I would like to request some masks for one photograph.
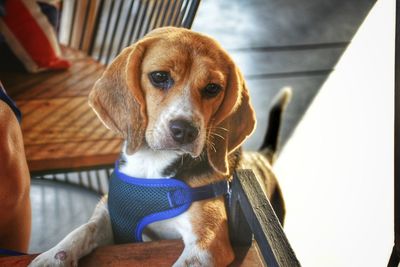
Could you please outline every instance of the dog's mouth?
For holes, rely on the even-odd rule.
[[[158,138],[150,132],[151,133],[146,134],[145,140],[149,148],[156,151],[172,151],[179,155],[188,154],[193,158],[199,157],[204,148],[204,141],[202,141],[202,136],[199,136],[192,142],[188,144],[180,144],[171,138],[166,137],[164,138]]]
[[[147,143],[150,149],[157,151],[172,151],[179,155],[189,154],[192,158],[196,158],[199,157],[202,151],[202,149],[196,149],[194,145],[190,146],[177,146],[173,144],[169,145],[167,143],[163,144],[160,144],[155,146],[148,142]]]

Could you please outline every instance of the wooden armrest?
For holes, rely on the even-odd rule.
[[[268,199],[263,192],[254,174],[251,170],[240,170],[235,173],[232,185],[232,193],[230,198],[229,213],[229,224],[231,236],[231,240],[234,246],[241,245],[254,245],[253,238],[255,239],[267,266],[286,266],[290,267],[301,266],[294,253],[291,247],[279,221]]]
[[[178,258],[183,251],[184,245],[181,240],[163,240],[161,241],[140,243],[108,246],[98,248],[92,253],[85,257],[79,262],[79,266],[88,267],[125,266],[171,266]],[[247,247],[235,247],[236,258],[233,264],[231,264],[232,267],[241,266],[255,267],[262,266],[262,261],[259,255],[258,250],[255,244],[249,248]],[[33,255],[17,256],[0,258],[0,266],[27,266],[38,254]]]

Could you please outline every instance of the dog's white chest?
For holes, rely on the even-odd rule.
[[[126,162],[120,169],[121,172],[130,176],[152,179],[150,178],[161,178],[164,169],[175,161],[179,156],[176,152],[170,151],[155,151],[148,149],[142,149],[131,155],[127,155],[124,148],[124,158]],[[186,211],[178,216],[173,218],[155,222],[148,225],[143,232],[143,240],[148,241],[160,239],[194,238],[192,232],[192,228]]]
[[[176,152],[172,151],[154,151],[150,149],[146,148],[141,149],[131,155],[126,154],[124,147],[123,152],[123,157],[126,162],[120,167],[120,171],[128,176],[144,178],[152,179],[153,178],[161,178],[163,175],[163,170],[168,166],[174,162],[179,156]]]
[[[143,240],[148,241],[162,239],[178,239],[192,235],[192,228],[187,215],[187,211],[185,213],[173,218],[161,221],[155,222],[151,224],[146,227],[143,233]]]

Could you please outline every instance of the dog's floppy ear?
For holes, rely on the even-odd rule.
[[[208,158],[213,168],[218,172],[224,175],[229,174],[228,163],[228,155],[237,149],[252,132],[255,128],[256,123],[255,114],[250,102],[249,94],[244,80],[240,72],[232,62],[232,64],[230,72],[229,83],[225,91],[224,99],[220,107],[214,116],[214,120],[208,137],[212,145],[207,147]]]
[[[146,110],[144,97],[140,82],[141,74],[141,65],[147,43],[146,40],[144,40],[124,49],[106,69],[100,79],[96,82],[89,95],[89,104],[106,127],[119,134],[127,141],[127,152],[130,154],[139,148],[143,141],[147,122]]]

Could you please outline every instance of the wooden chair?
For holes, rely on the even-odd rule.
[[[0,78],[10,94],[16,101],[24,115],[22,127],[28,164],[33,177],[80,185],[100,194],[107,192],[107,181],[114,161],[118,156],[121,144],[121,139],[105,129],[87,104],[87,96],[92,86],[102,73],[105,67],[123,48],[139,39],[150,30],[162,26],[171,25],[190,28],[197,10],[200,0],[138,0],[134,1],[112,0],[63,1],[59,38],[66,56],[72,63],[70,70],[32,74],[4,72],[0,73]],[[232,193],[229,199],[231,234],[237,257],[232,266],[260,266],[265,263],[269,266],[300,266],[288,242],[268,200],[263,194],[251,171],[237,172],[232,187]],[[124,265],[169,266],[177,259],[183,248],[182,242],[176,240],[123,245],[99,248],[80,262],[81,266],[108,266],[113,263]],[[35,255],[1,258],[0,265],[11,266],[25,266]]]

